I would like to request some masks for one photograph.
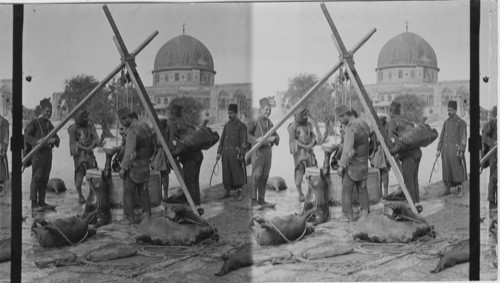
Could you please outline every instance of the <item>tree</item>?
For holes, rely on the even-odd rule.
[[[203,104],[198,101],[194,98],[185,96],[186,97],[178,97],[173,99],[170,103],[170,105],[177,104],[175,105],[180,105],[182,108],[182,118],[186,121],[192,124],[196,125],[200,125],[201,115],[202,110],[204,109]]]
[[[400,95],[395,98],[393,102],[397,102],[401,104],[401,116],[405,119],[415,122],[419,123],[424,121],[424,114],[423,110],[427,105],[426,101],[419,96],[414,94],[403,94],[405,95]]]
[[[109,89],[105,88],[105,89],[102,88],[86,103],[85,108],[89,113],[89,118],[96,123],[101,125],[102,130],[101,139],[102,140],[107,137],[113,137],[109,127],[114,123],[116,116],[114,101]],[[64,80],[65,88],[60,100],[65,99],[69,111],[72,111],[76,105],[86,97],[99,83],[93,76],[83,74]]]
[[[309,114],[312,119],[312,122],[316,129],[318,136],[318,140],[321,144],[325,140],[329,133],[333,131],[333,127],[335,119],[334,104],[334,98],[332,95],[333,88],[328,84],[324,84],[302,104],[309,109]],[[288,105],[295,105],[303,96],[309,90],[319,81],[316,75],[304,73],[290,79],[289,80],[288,89],[283,96],[283,103],[287,102]],[[325,123],[325,132],[323,136],[318,124],[319,120]]]

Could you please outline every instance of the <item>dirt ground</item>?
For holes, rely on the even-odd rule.
[[[426,193],[422,196],[423,216],[434,226],[436,238],[405,245],[368,245],[363,242],[351,240],[356,223],[341,223],[331,220],[316,227],[315,232],[294,243],[271,247],[262,247],[258,245],[249,229],[249,223],[252,216],[258,215],[269,217],[302,212],[302,206],[297,200],[297,192],[293,184],[293,163],[288,151],[287,145],[284,141],[274,152],[271,176],[283,176],[289,187],[285,192],[268,191],[266,200],[277,203],[276,209],[260,211],[251,207],[247,185],[244,200],[239,202],[233,198],[219,201],[218,196],[222,194],[221,173],[213,177],[212,186],[208,186],[215,158],[215,147],[206,152],[200,179],[201,186],[205,193],[202,203],[205,213],[202,217],[217,228],[220,238],[219,242],[210,242],[190,247],[155,247],[135,242],[133,238],[137,231],[137,226],[116,222],[98,229],[97,235],[76,246],[53,249],[41,248],[30,230],[34,215],[29,212],[29,193],[30,169],[23,176],[23,213],[28,217],[23,224],[23,282],[163,282],[167,279],[171,282],[215,282],[320,281],[417,281],[468,280],[468,264],[464,263],[435,274],[428,272],[434,269],[440,259],[435,254],[448,246],[469,237],[469,185],[465,187],[464,197],[458,198],[454,195],[443,197],[436,196],[443,188],[440,171],[434,173],[432,183],[426,182],[432,168],[433,156],[423,159],[419,178]],[[58,203],[58,211],[42,215],[50,219],[63,216],[81,214],[84,208],[76,203],[77,196],[72,179],[73,170],[67,147],[67,132],[63,129],[61,133],[61,148],[54,151],[54,162],[52,176],[62,178],[68,187],[68,192],[58,195],[48,195],[48,202]],[[116,260],[101,265],[84,263],[68,266],[39,268],[33,262],[57,258],[63,259],[73,254],[80,258],[89,250],[98,249],[109,243],[126,243],[133,249],[140,250],[139,255],[131,258]],[[489,169],[481,175],[481,244],[481,280],[497,280],[497,270],[493,264],[497,262],[496,243],[488,231],[491,219],[487,207],[486,192]],[[260,264],[233,271],[222,277],[213,276],[221,269],[223,262],[220,256],[227,254],[244,243],[252,243],[254,261]],[[355,248],[355,252],[347,255],[307,262],[300,261],[302,253],[324,242],[350,244]],[[0,199],[0,238],[8,237],[10,228],[10,191]],[[0,282],[9,280],[10,263],[1,263],[0,268]],[[434,143],[423,153],[427,156],[433,155],[435,147]],[[339,216],[340,208],[331,207],[332,218]],[[283,141],[287,140],[286,128],[278,131]],[[381,204],[372,207],[372,213],[382,213]],[[97,153],[99,164],[104,162],[103,153]],[[178,186],[172,173],[171,180],[173,190]],[[395,177],[391,176],[391,190],[395,189]],[[318,162],[322,164],[322,153],[317,151]]]

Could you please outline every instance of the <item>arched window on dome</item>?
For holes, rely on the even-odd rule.
[[[193,74],[189,73],[187,75],[187,80],[190,81],[192,80],[192,75]]]
[[[401,70],[399,70],[398,74],[398,78],[403,78],[403,71]]]
[[[411,70],[411,78],[415,78],[415,71],[413,70]]]
[[[175,73],[175,81],[179,81],[179,73]]]

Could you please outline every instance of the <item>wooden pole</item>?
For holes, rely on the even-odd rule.
[[[320,87],[326,82],[331,75],[332,75],[342,66],[343,62],[340,61],[326,74],[305,94],[290,110],[280,121],[276,124],[263,136],[261,141],[253,146],[245,155],[245,159],[249,159],[254,152],[274,133],[275,133],[280,126],[289,118],[290,118],[299,107]],[[376,29],[372,29],[365,37],[361,39],[350,52],[355,53],[363,44],[367,42],[370,37],[376,32]]]
[[[412,199],[406,187],[398,164],[390,152],[387,144],[389,140],[385,131],[381,123],[376,114],[371,101],[357,72],[354,66],[354,62],[352,57],[352,53],[348,53],[343,43],[339,33],[324,3],[321,3],[320,5],[333,33],[335,40],[338,44],[335,44],[344,60],[344,64],[349,74],[351,81],[353,81],[363,106],[368,115],[367,115],[370,120],[376,127],[374,127],[375,132],[390,163],[398,181],[409,204],[412,211],[418,214]]]
[[[62,128],[81,107],[87,102],[107,83],[125,66],[123,62],[118,66],[95,87],[75,108],[70,112],[66,118],[62,121],[50,132],[45,136],[39,144],[34,147],[31,152],[22,159],[23,167],[29,159],[37,152],[38,152],[40,148]],[[131,56],[135,56],[141,52],[153,39],[158,33],[158,31],[155,31],[133,52]]]
[[[497,150],[497,144],[495,144],[488,152],[485,156],[481,158],[480,162],[480,166],[483,166],[485,162],[487,162],[492,155],[495,154],[496,154]]]
[[[191,196],[183,179],[183,177],[178,167],[177,163],[174,159],[166,143],[167,137],[165,130],[160,126],[160,122],[158,118],[144,86],[136,69],[134,57],[129,54],[117,27],[107,6],[103,4],[103,9],[106,15],[115,35],[114,40],[119,52],[131,78],[138,93],[138,95],[144,107],[152,122],[155,131],[160,140],[160,142],[174,171],[193,213],[198,213]]]

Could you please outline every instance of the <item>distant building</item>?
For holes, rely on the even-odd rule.
[[[405,32],[390,39],[383,47],[380,52],[378,59],[378,64],[376,69],[377,83],[372,85],[366,85],[365,87],[373,101],[376,112],[388,113],[388,108],[391,102],[398,96],[404,94],[414,94],[418,95],[427,102],[428,106],[424,114],[429,116],[429,121],[444,118],[447,114],[447,105],[449,100],[456,100],[458,103],[458,115],[468,120],[469,116],[468,114],[470,102],[469,80],[445,81],[440,82],[438,79],[439,70],[436,55],[430,44],[418,35],[410,32]]]
[[[163,45],[157,53],[154,64],[153,77],[153,86],[145,87],[148,93],[157,113],[164,115],[169,104],[174,98],[187,96],[192,97],[199,101],[214,120],[221,121],[227,119],[227,108],[230,103],[234,103],[238,104],[240,111],[240,116],[244,116],[245,109],[251,110],[252,104],[252,90],[251,83],[243,83],[215,84],[215,78],[216,72],[214,68],[214,62],[211,54],[207,47],[196,38],[183,34],[172,39]]]

